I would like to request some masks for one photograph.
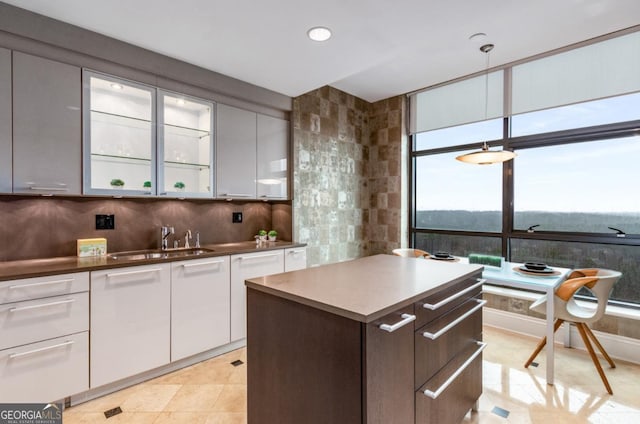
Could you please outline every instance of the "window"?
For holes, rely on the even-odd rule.
[[[435,130],[418,133],[415,137],[415,150],[425,150],[466,144],[475,142],[480,143],[484,141],[502,139],[503,129],[503,119],[501,118]]]
[[[413,246],[430,252],[444,251],[463,256],[473,253],[498,255],[515,262],[537,261],[568,268],[598,267],[619,270],[624,274],[614,288],[612,301],[640,307],[640,197],[637,186],[640,177],[640,31],[576,49],[506,67],[503,73],[491,72],[489,81],[505,80],[507,92],[503,93],[494,85],[489,88],[489,111],[483,119],[475,101],[479,76],[411,95],[412,173],[413,177],[411,238]],[[512,162],[487,166],[468,165],[455,160],[455,156],[480,148],[481,141],[515,150],[518,155]],[[497,92],[503,95],[503,106],[495,105]],[[609,227],[620,229],[626,234],[621,238]]]
[[[502,171],[500,167],[490,166],[472,166],[455,160],[461,151],[417,157],[415,161],[415,191],[416,213],[415,222],[417,228],[460,230],[491,232],[500,232],[502,228],[502,217],[501,206],[502,198],[501,187]]]
[[[618,228],[629,234],[640,234],[640,198],[637,194],[637,185],[640,180],[640,169],[637,165],[640,154],[640,136],[517,150],[518,155],[514,164],[514,229],[526,229],[533,225],[540,225],[535,230],[598,233],[612,232],[608,227]]]
[[[457,255],[462,256],[467,256],[471,253],[480,253],[492,255],[501,256],[501,237],[495,237],[461,236],[444,234],[418,233],[415,237],[415,247],[431,253],[442,251],[453,252]]]
[[[579,128],[629,121],[640,119],[640,93],[633,94],[581,103],[517,115],[511,117],[511,136],[515,137]]]
[[[519,239],[511,239],[511,260],[517,262],[540,261],[566,268],[602,268],[618,270],[622,272],[622,276],[613,289],[611,300],[620,302],[640,304],[640,253],[640,248],[636,246],[624,246],[607,244],[558,241],[551,241]],[[592,296],[585,290],[582,294]]]

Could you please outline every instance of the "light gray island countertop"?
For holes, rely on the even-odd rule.
[[[483,269],[482,265],[473,265],[431,260],[399,257],[392,255],[379,254],[350,261],[246,280],[247,287],[364,323],[369,323],[395,310],[462,281]]]

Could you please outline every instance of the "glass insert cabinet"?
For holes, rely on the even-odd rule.
[[[84,194],[125,195],[149,195],[175,197],[213,197],[213,168],[214,158],[213,138],[214,118],[212,102],[168,91],[88,70],[83,70]]]

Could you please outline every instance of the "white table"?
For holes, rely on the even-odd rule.
[[[546,311],[546,332],[547,342],[546,347],[547,359],[546,374],[547,384],[553,385],[554,379],[554,302],[553,298],[556,288],[565,280],[571,269],[555,267],[552,268],[559,272],[559,275],[545,276],[532,276],[514,271],[513,268],[521,266],[522,263],[504,262],[502,268],[485,266],[483,273],[483,278],[486,278],[488,283],[493,283],[505,286],[545,292],[547,296]]]

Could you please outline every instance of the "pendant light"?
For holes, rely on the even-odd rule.
[[[515,152],[502,150],[490,150],[485,140],[482,146],[481,150],[469,153],[456,157],[457,160],[468,163],[483,165],[487,165],[497,163],[501,163],[512,159],[516,156]],[[486,44],[480,47],[480,50],[487,55],[485,79],[485,120],[487,119],[488,111],[488,88],[489,66],[489,52],[494,48],[494,44]]]

